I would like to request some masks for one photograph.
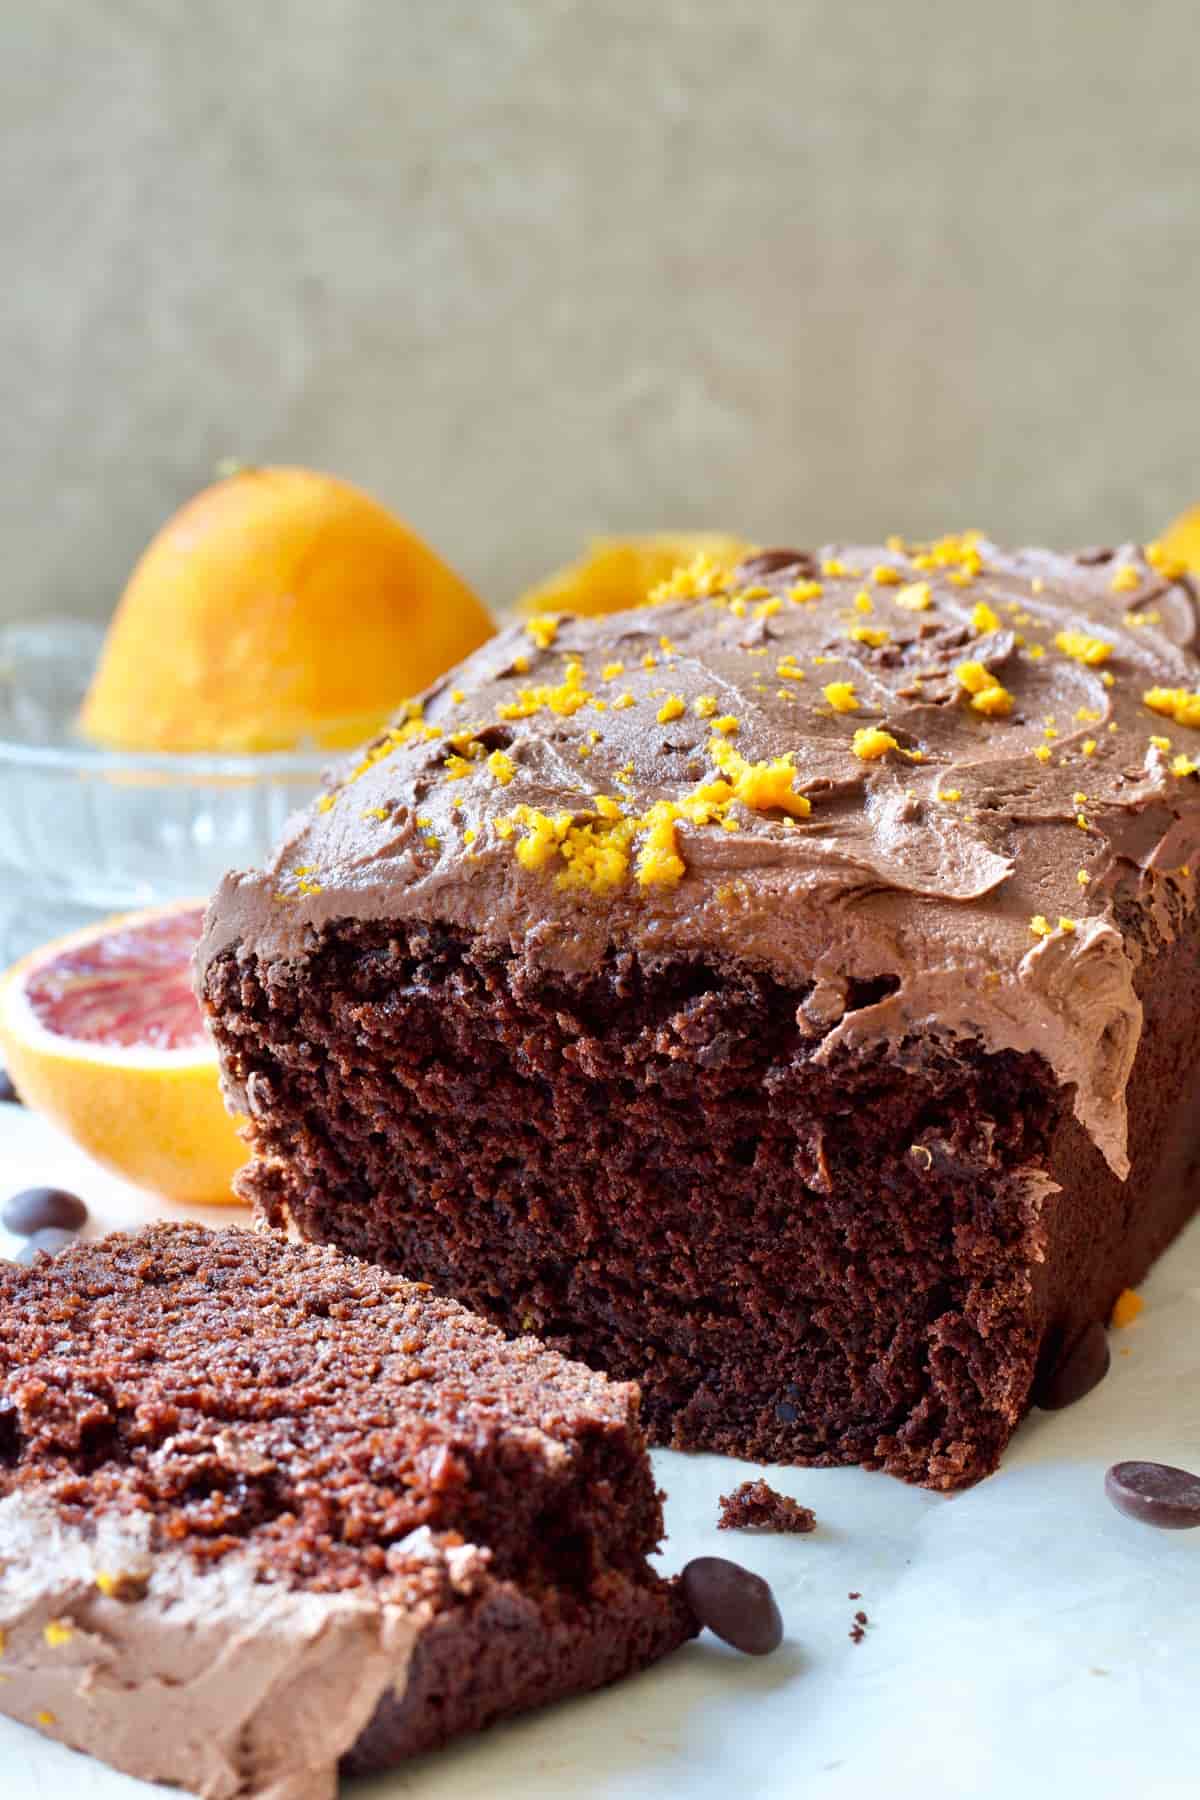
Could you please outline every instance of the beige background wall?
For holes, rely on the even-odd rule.
[[[998,535],[1078,543],[1149,533],[1200,490],[1196,379],[1200,329],[1200,30],[1194,1],[800,0],[473,0],[207,0],[43,0],[0,8],[1,612],[107,612],[135,553],[162,517],[228,454],[321,463],[362,480],[398,507],[493,598],[503,599],[594,530],[713,523],[775,541],[982,523]]]

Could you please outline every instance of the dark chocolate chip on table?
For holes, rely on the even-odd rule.
[[[1114,1506],[1128,1517],[1162,1529],[1200,1529],[1200,1476],[1173,1466],[1154,1462],[1126,1461],[1110,1466],[1105,1477],[1105,1492]]]
[[[78,1241],[77,1234],[69,1229],[54,1227],[48,1227],[32,1233],[15,1258],[18,1263],[29,1266],[41,1252],[53,1255]]]
[[[777,1648],[783,1638],[783,1622],[771,1588],[761,1577],[725,1558],[706,1556],[693,1559],[682,1570],[681,1581],[685,1597],[699,1622],[731,1646],[749,1655],[765,1655]]]
[[[0,1222],[12,1233],[23,1236],[50,1228],[77,1230],[87,1221],[88,1211],[84,1202],[76,1195],[66,1190],[52,1187],[32,1187],[12,1195],[0,1211]]]
[[[20,1097],[10,1076],[6,1070],[0,1067],[0,1104],[21,1104]]]
[[[1102,1322],[1097,1321],[1086,1328],[1041,1380],[1036,1395],[1036,1403],[1042,1410],[1059,1410],[1080,1400],[1103,1380],[1109,1370],[1111,1358],[1106,1328]]]

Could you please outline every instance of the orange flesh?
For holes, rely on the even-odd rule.
[[[204,1045],[204,1033],[199,1007],[191,988],[189,960],[202,928],[203,909],[199,907],[140,923],[134,928],[119,928],[92,941],[67,950],[30,974],[24,987],[28,1004],[43,1028],[59,1036],[90,1043],[161,1050],[191,1049]]]

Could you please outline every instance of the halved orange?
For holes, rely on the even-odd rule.
[[[292,467],[243,468],[196,495],[163,526],[137,562],[116,612],[78,722],[84,737],[114,750],[240,753],[355,746],[374,735],[403,702],[481,644],[495,630],[487,609],[454,571],[397,516],[355,485],[318,471]]]
[[[0,1046],[20,1098],[53,1121],[95,1159],[132,1182],[175,1201],[191,1204],[234,1202],[230,1181],[248,1155],[219,1091],[216,1057],[191,986],[190,959],[202,926],[204,903],[190,900],[148,911],[118,916],[41,947],[12,967],[0,987]]]

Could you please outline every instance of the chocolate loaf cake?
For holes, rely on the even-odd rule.
[[[727,580],[701,557],[639,611],[594,620],[542,618],[504,633],[404,712],[295,823],[268,870],[228,876],[212,904],[197,968],[231,1103],[248,1113],[254,1158],[244,1184],[270,1220],[431,1281],[513,1332],[530,1330],[599,1368],[640,1381],[655,1440],[781,1462],[860,1463],[944,1489],[985,1476],[1053,1367],[1165,1247],[1200,1201],[1199,712],[1196,593],[1157,550],[1004,553],[971,534],[925,546],[762,553]]]
[[[512,1343],[448,1299],[333,1252],[242,1232],[163,1226],[0,1271],[0,1709],[128,1772],[221,1800],[250,1795],[329,1800],[339,1770],[377,1769],[522,1708],[609,1682],[671,1650],[696,1629],[677,1583],[658,1578],[645,1561],[663,1531],[661,1510],[637,1417],[637,1394],[525,1340]]]

